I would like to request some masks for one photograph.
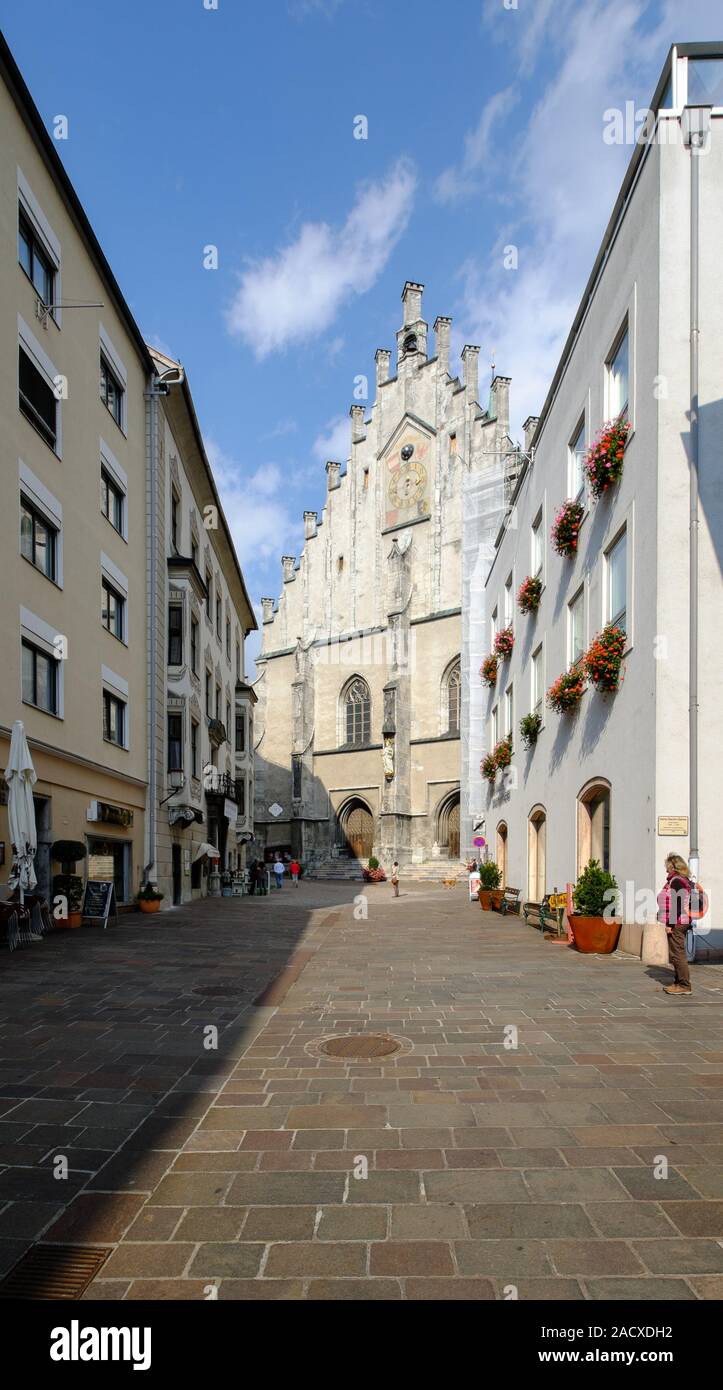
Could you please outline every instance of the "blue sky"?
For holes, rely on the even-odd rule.
[[[112,7],[93,0],[29,0],[0,6],[1,25],[44,119],[67,115],[70,137],[58,147],[132,310],[148,339],[184,362],[252,597],[279,594],[281,553],[300,553],[303,509],[322,507],[326,458],[346,460],[354,378],[364,372],[373,383],[375,348],[393,347],[405,279],[425,282],[425,317],[454,316],[453,345],[480,344],[483,377],[494,350],[497,370],[512,377],[513,426],[539,409],[631,151],[602,141],[604,110],[649,101],[670,42],[723,36],[720,0],[555,0],[217,0],[126,0]],[[203,247],[218,246],[218,270],[203,269]],[[518,247],[517,270],[504,269],[504,246]],[[368,140],[354,139],[354,118],[368,119]]]

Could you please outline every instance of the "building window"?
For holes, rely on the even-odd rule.
[[[191,669],[194,674],[198,674],[198,622],[194,616],[191,617],[190,632]]]
[[[101,467],[101,508],[104,515],[119,534],[123,535],[123,527],[124,495],[105,468]]]
[[[100,358],[100,397],[118,425],[122,428],[124,388],[113,371],[105,355],[101,351]]]
[[[168,665],[173,666],[180,666],[183,662],[183,610],[181,604],[170,604],[168,612]]]
[[[371,701],[369,687],[364,679],[357,677],[346,688],[343,696],[344,718],[344,742],[348,745],[361,745],[369,742],[371,735]]]
[[[175,488],[171,488],[171,539],[173,552],[177,554],[179,550],[179,525],[180,501]]]
[[[21,210],[19,213],[18,246],[18,260],[32,282],[40,298],[46,307],[53,304],[54,296],[55,268],[43,247],[34,229]]]
[[[608,393],[608,414],[611,419],[616,419],[627,415],[629,400],[629,338],[626,324],[607,363]]]
[[[228,733],[230,733],[231,727],[231,708],[230,703],[227,699],[225,709],[226,714],[225,727]]]
[[[121,747],[125,747],[125,736],[126,706],[123,700],[107,691],[103,691],[103,739]]]
[[[125,603],[125,598],[103,577],[102,582],[102,603],[101,616],[103,626],[117,638],[123,641],[124,637]]]
[[[221,718],[221,687],[217,683],[215,690],[215,717],[219,722]]]
[[[19,407],[24,416],[38,431],[50,447],[55,451],[57,442],[57,399],[51,386],[23,347],[19,344]]]
[[[243,712],[235,714],[235,752],[240,753],[245,752],[245,714]]]
[[[57,545],[58,531],[29,503],[25,497],[21,496],[20,536],[21,554],[45,575],[55,583],[57,575]]]
[[[569,445],[569,496],[575,500],[581,500],[585,489],[585,475],[583,466],[586,452],[585,447],[585,419],[584,414]]]
[[[302,793],[302,761],[301,756],[297,754],[292,754],[292,798],[300,801]]]
[[[212,609],[212,578],[211,571],[207,568],[205,571],[206,597],[205,609],[207,618],[211,621]]]
[[[723,58],[689,57],[687,61],[687,104],[692,105],[709,105],[715,107],[723,107]]]
[[[22,646],[22,699],[24,703],[32,705],[52,714],[58,715],[58,661],[23,639]]]
[[[448,673],[446,679],[446,701],[446,732],[457,735],[460,731],[461,675],[460,662],[456,661]]]
[[[513,687],[511,684],[505,694],[504,717],[504,733],[505,737],[511,737],[513,730]]]
[[[246,781],[245,777],[236,779],[236,795],[239,818],[245,818],[246,814]]]
[[[456,454],[457,450],[457,437],[456,432],[451,432],[449,436],[449,454],[452,458]]]
[[[492,612],[491,621],[491,647],[494,648],[495,640],[499,627],[498,609],[496,606]]]
[[[584,587],[581,588],[568,605],[568,649],[569,665],[574,666],[579,662],[585,651],[584,606]]]
[[[589,784],[579,793],[577,801],[577,827],[578,837],[577,869],[578,875],[585,869],[591,859],[596,859],[604,871],[610,872],[610,811],[611,805],[610,784],[601,780]]]
[[[496,746],[499,740],[499,709],[496,704],[491,715],[492,748]]]
[[[205,710],[208,718],[212,718],[212,680],[211,673],[206,669],[205,678]]]
[[[626,631],[627,617],[627,533],[625,528],[607,553],[607,622]]]
[[[241,681],[241,648],[240,643],[237,638],[235,649],[236,663],[236,680]]]
[[[535,651],[532,656],[532,712],[543,715],[544,686],[543,647],[542,643]]]
[[[225,637],[226,655],[228,660],[231,661],[231,626],[230,619],[226,617]]]
[[[542,520],[542,510],[541,508],[532,524],[531,533],[531,569],[532,577],[536,577],[541,576],[543,565],[544,550],[543,545]]]
[[[183,771],[183,719],[181,713],[168,713],[167,720],[167,768],[169,772]]]
[[[219,591],[218,593],[219,586],[217,582],[216,589],[216,598],[215,611],[216,631],[219,641],[221,638],[221,624],[222,620],[221,615],[221,599]]]
[[[198,778],[199,773],[198,770],[199,765],[198,756],[198,734],[199,726],[196,721],[191,720],[191,774],[193,778]]]
[[[198,569],[199,553],[199,546],[198,539],[195,533],[191,530],[191,557],[194,564]]]
[[[505,583],[504,596],[504,626],[507,628],[512,626],[514,614],[513,603],[513,575],[511,572]]]

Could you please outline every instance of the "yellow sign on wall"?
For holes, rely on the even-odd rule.
[[[687,836],[689,828],[688,816],[658,816],[658,835],[683,836]]]

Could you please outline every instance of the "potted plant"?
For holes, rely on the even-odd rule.
[[[487,755],[480,763],[480,772],[484,779],[493,787],[496,778],[497,768],[497,764],[494,752]]]
[[[380,866],[378,858],[374,856],[370,856],[367,867],[363,867],[362,871],[365,881],[371,883],[386,881],[386,875],[384,869]]]
[[[513,751],[512,738],[510,734],[496,744],[493,754],[496,768],[503,770],[511,765]]]
[[[547,692],[546,698],[549,707],[559,713],[568,713],[575,710],[579,704],[586,687],[586,677],[584,667],[578,666],[560,675]]]
[[[164,896],[149,880],[140,888],[137,899],[141,912],[148,914],[158,912]]]
[[[622,667],[622,660],[627,638],[624,630],[613,625],[608,625],[593,640],[584,658],[585,670],[590,680],[598,691],[606,693],[616,691],[620,683]]]
[[[521,737],[525,745],[529,750],[535,746],[542,727],[542,715],[538,712],[531,712],[523,717],[520,722],[519,728]]]
[[[623,473],[625,451],[630,430],[630,422],[621,418],[605,424],[586,455],[583,467],[587,477],[591,494],[596,501],[612,486],[618,483]]]
[[[592,859],[581,874],[573,890],[575,912],[569,915],[569,921],[576,949],[581,952],[608,954],[616,949],[622,926],[622,918],[617,915],[618,899],[618,886],[615,878],[601,867],[599,861]]]
[[[500,630],[496,633],[494,641],[494,651],[496,656],[503,660],[509,659],[514,646],[514,634],[511,626]]]
[[[491,910],[494,891],[499,889],[501,876],[497,864],[493,861],[486,861],[480,865],[479,871],[480,879],[480,885],[478,893],[481,908],[484,912]]]
[[[73,928],[81,927],[81,913],[83,894],[83,878],[74,872],[76,863],[85,859],[87,852],[86,845],[82,841],[58,840],[51,846],[51,858],[62,865],[62,873],[54,876],[52,887],[54,901],[58,896],[66,900],[66,915],[59,919],[62,925]]]
[[[551,531],[552,544],[557,553],[563,557],[574,555],[577,551],[579,531],[583,515],[583,506],[581,502],[569,499],[563,503],[556,514]]]
[[[528,576],[522,583],[519,589],[517,597],[518,606],[521,612],[526,614],[536,612],[540,605],[542,590],[542,581],[540,576]]]
[[[498,670],[498,658],[496,654],[492,653],[484,659],[480,671],[480,675],[486,684],[491,688],[495,686]]]

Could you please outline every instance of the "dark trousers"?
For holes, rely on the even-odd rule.
[[[669,959],[674,971],[675,982],[684,985],[690,985],[690,977],[685,945],[686,932],[684,927],[678,926],[673,926],[668,937]]]

